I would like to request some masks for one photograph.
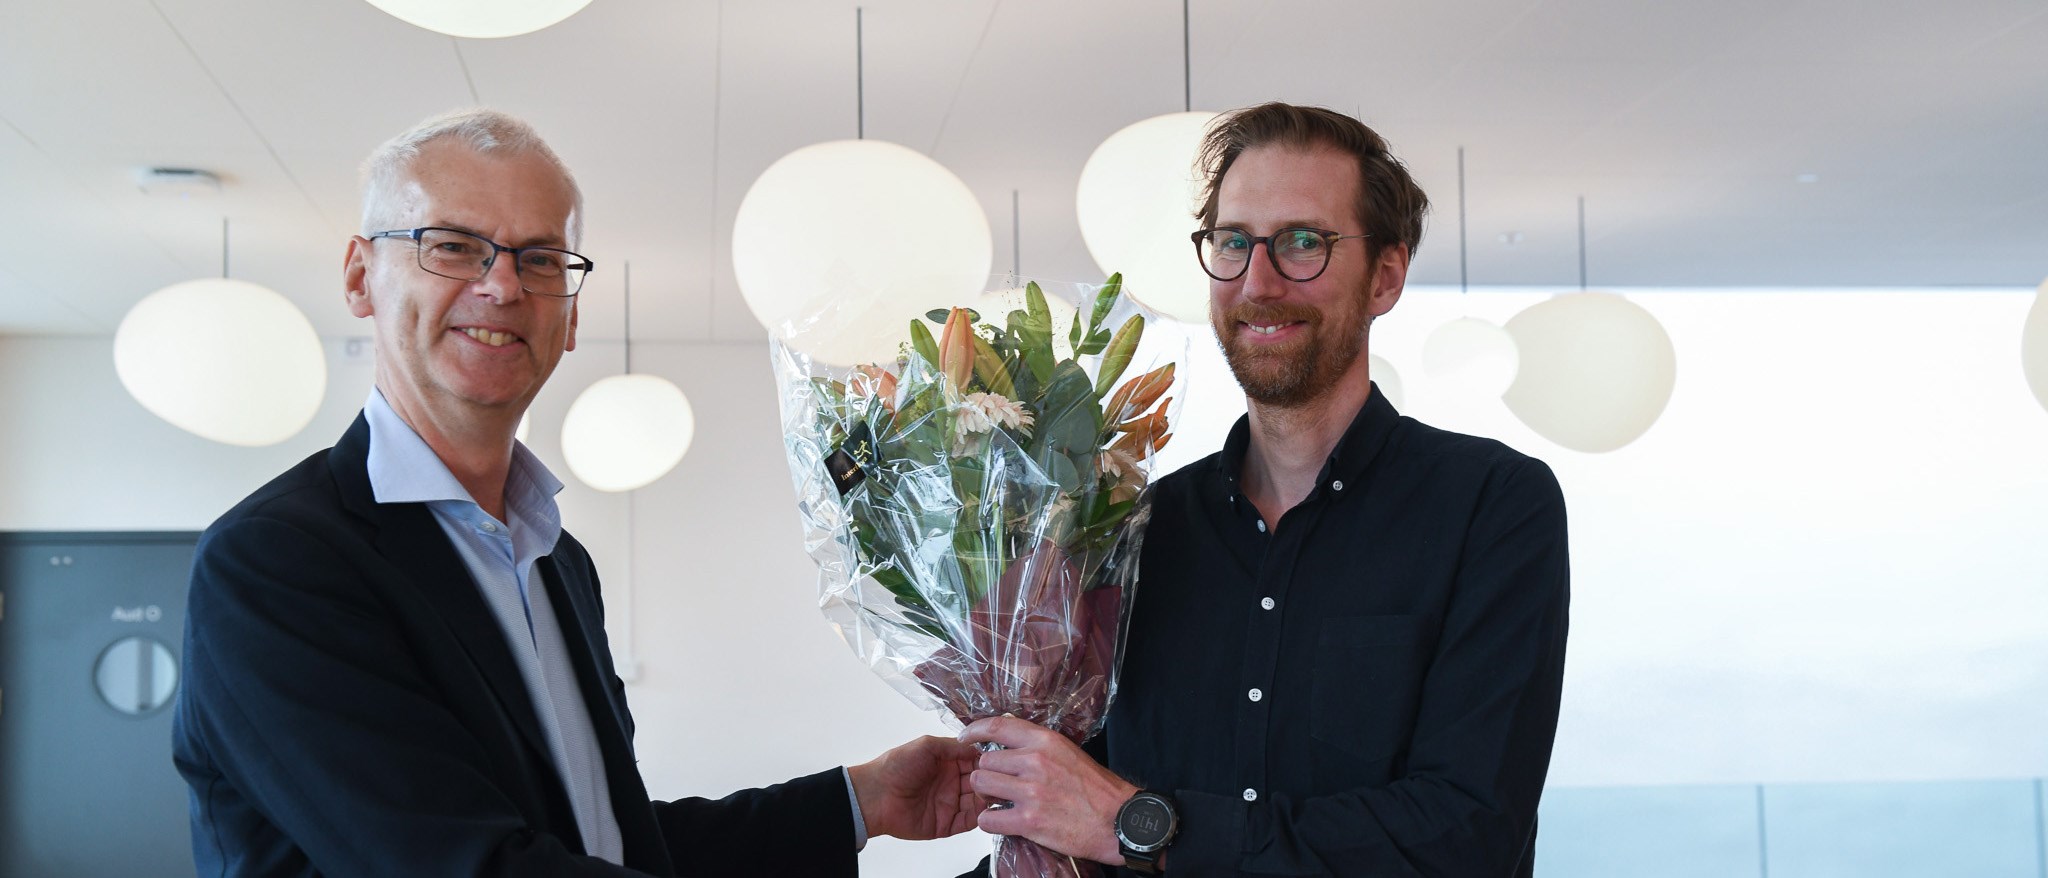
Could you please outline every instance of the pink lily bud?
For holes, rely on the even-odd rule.
[[[972,325],[968,310],[961,308],[952,308],[939,341],[941,368],[956,389],[964,390],[972,378],[975,353]]]
[[[856,367],[857,374],[863,377],[855,380],[867,383],[867,389],[872,389],[872,395],[879,399],[889,411],[894,411],[897,380],[895,374],[877,365],[864,365]]]

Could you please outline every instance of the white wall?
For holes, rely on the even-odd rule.
[[[1394,363],[1407,387],[1407,411],[1439,425],[1498,437],[1553,464],[1570,502],[1574,563],[1573,639],[1553,783],[1570,785],[2042,776],[2048,770],[2048,422],[2021,378],[2017,335],[2031,296],[2017,291],[1662,291],[1635,296],[1663,320],[1679,350],[1679,386],[1663,419],[1639,442],[1611,455],[1578,455],[1537,438],[1495,403],[1467,403],[1430,384],[1417,365],[1426,332],[1463,311],[1499,322],[1542,297],[1533,291],[1456,294],[1418,288],[1375,331],[1374,350]],[[801,550],[765,349],[759,345],[636,344],[635,366],[676,380],[698,413],[697,442],[676,473],[626,499],[576,486],[557,449],[560,419],[577,391],[619,367],[618,345],[593,343],[570,355],[533,412],[532,447],[571,485],[561,496],[567,526],[592,549],[604,576],[617,648],[635,652],[642,673],[632,685],[643,771],[655,795],[716,794],[870,756],[917,734],[947,731],[860,666],[816,610],[814,569]],[[197,529],[263,480],[338,436],[367,392],[370,366],[330,343],[331,392],[312,428],[281,447],[253,450],[214,445],[155,421],[119,389],[106,338],[0,338],[0,529]],[[1198,335],[1190,371],[1199,381],[1169,457],[1177,464],[1214,450],[1242,403],[1210,342]],[[931,845],[877,842],[863,858],[870,874],[954,874],[980,854],[978,838]]]

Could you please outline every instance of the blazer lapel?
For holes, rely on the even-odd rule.
[[[538,723],[536,710],[500,627],[483,599],[474,580],[432,513],[421,503],[376,504],[366,470],[369,439],[368,422],[361,414],[328,457],[345,504],[375,527],[377,551],[407,576],[441,616],[528,745],[551,765],[553,760]]]
[[[596,583],[585,575],[580,553],[569,548],[573,543],[565,534],[552,555],[542,558],[538,564],[598,740],[614,810],[625,847],[625,864],[634,868],[661,874],[673,873],[673,866],[631,748],[631,721],[622,690],[615,690],[608,643],[602,631],[602,614],[596,602]]]

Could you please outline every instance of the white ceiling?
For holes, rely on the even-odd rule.
[[[1472,282],[1476,285],[1576,285],[1576,196],[1586,196],[1591,282],[1611,286],[2032,286],[2048,273],[2048,3],[2043,0],[1694,0],[1491,0],[1384,2],[1192,0],[1192,87],[1196,108],[1223,109],[1277,98],[1356,112],[1390,138],[1438,204],[1411,282],[1457,284],[1455,150],[1466,147]],[[358,0],[0,0],[0,334],[110,334],[132,302],[166,284],[219,272],[221,217],[233,218],[232,272],[293,297],[325,336],[363,335],[338,300],[342,241],[355,229],[356,163],[378,142],[430,114],[478,100],[531,119],[577,172],[589,200],[586,252],[601,263],[581,305],[590,337],[618,337],[621,261],[635,264],[635,337],[737,341],[761,337],[732,280],[727,233],[747,185],[776,158],[805,144],[855,135],[855,0],[600,0],[554,29],[508,40],[460,41],[415,29]],[[999,269],[1012,264],[1011,190],[1021,204],[1021,267],[1030,274],[1083,280],[1096,275],[1073,218],[1074,181],[1093,146],[1128,122],[1183,108],[1181,3],[1161,0],[864,0],[866,134],[923,150],[959,173],[989,211]],[[228,181],[219,197],[184,200],[144,197],[131,174],[146,165],[209,168]]]

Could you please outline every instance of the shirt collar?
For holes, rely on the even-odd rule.
[[[453,502],[477,506],[471,496],[428,445],[390,406],[379,390],[374,387],[363,409],[371,432],[366,467],[376,503]],[[506,488],[507,524],[519,528],[521,524],[542,532],[559,530],[559,512],[553,498],[564,486],[529,449],[515,439]]]
[[[1384,446],[1400,416],[1375,383],[1367,400],[1332,450],[1319,476],[1317,491],[1330,479],[1359,480],[1367,466]],[[1244,415],[1234,425],[1218,458],[1219,474],[1231,489],[1232,494],[1237,493],[1250,440],[1249,415]]]

